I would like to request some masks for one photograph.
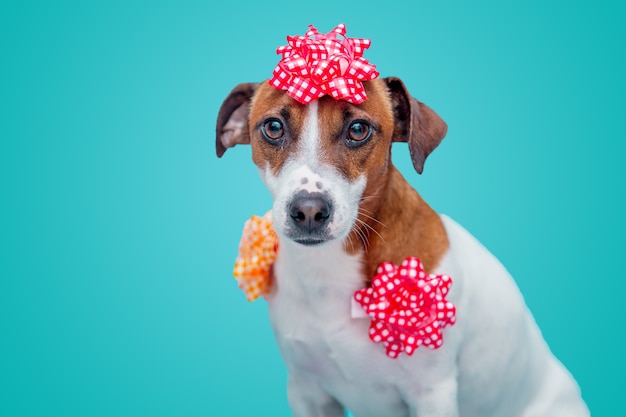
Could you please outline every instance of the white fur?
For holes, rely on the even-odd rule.
[[[451,247],[435,272],[451,275],[453,283],[449,297],[457,306],[457,323],[444,330],[444,345],[435,351],[421,346],[410,358],[404,355],[395,360],[386,356],[384,346],[370,342],[368,334],[369,318],[353,317],[351,310],[353,293],[363,286],[361,271],[362,254],[348,255],[341,246],[356,217],[359,199],[365,186],[364,177],[351,184],[333,169],[318,162],[317,102],[309,104],[309,111],[299,149],[276,177],[267,169],[260,173],[274,198],[274,216],[275,226],[281,240],[274,268],[275,281],[268,299],[270,318],[278,345],[288,369],[288,399],[295,417],[344,417],[344,406],[357,417],[581,417],[589,415],[575,382],[547,347],[513,280],[499,262],[466,231],[447,217],[442,217]],[[319,246],[306,247],[293,242],[284,235],[289,200],[300,190],[313,190],[319,186],[331,196],[336,213],[330,228],[336,239]]]
[[[359,270],[361,257],[347,255],[338,243],[309,248],[282,241],[274,269],[276,285],[268,300],[270,317],[277,341],[289,373],[289,400],[295,417],[322,416],[344,416],[340,403],[353,412],[356,417],[457,417],[580,417],[589,415],[575,382],[546,345],[512,278],[497,260],[458,224],[442,216],[451,247],[435,272],[451,275],[453,283],[449,297],[457,306],[457,324],[444,330],[444,346],[436,350],[420,347],[411,358],[404,355],[395,360],[387,357],[383,346],[370,341],[368,334],[369,319],[351,317],[351,296],[363,285]]]

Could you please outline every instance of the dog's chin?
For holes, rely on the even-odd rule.
[[[293,230],[286,230],[284,234],[279,232],[280,240],[284,239],[289,241],[301,248],[317,248],[322,247],[332,242],[337,241],[337,237],[331,234],[326,231],[318,233],[303,233]]]
[[[326,245],[342,241],[348,235],[349,231],[344,231],[344,227],[337,227],[331,225],[315,230],[309,231],[303,230],[295,224],[288,222],[275,221],[274,227],[279,237],[280,241],[288,242],[300,248],[314,248],[325,247]]]
[[[291,241],[299,247],[303,247],[314,248],[324,247],[329,244],[344,240],[344,235],[337,236],[333,234],[329,234],[325,233],[317,235],[307,235],[299,234],[295,233],[291,235],[288,233],[281,236],[284,239]]]

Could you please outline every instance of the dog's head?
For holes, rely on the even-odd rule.
[[[303,106],[282,91],[272,88],[267,82],[242,84],[234,88],[223,103],[218,115],[216,134],[216,150],[219,158],[227,149],[238,144],[251,144],[252,157],[274,200],[273,209],[274,226],[279,236],[304,245],[318,245],[329,241],[345,239],[358,223],[374,217],[389,176],[391,142],[408,142],[413,165],[418,173],[422,172],[425,160],[445,136],[447,127],[444,121],[430,108],[410,96],[401,80],[395,77],[364,82],[368,99],[358,106],[326,96]]]

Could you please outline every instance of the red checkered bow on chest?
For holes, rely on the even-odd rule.
[[[370,339],[374,342],[383,342],[389,357],[395,358],[403,352],[410,356],[421,345],[435,350],[443,345],[441,329],[456,322],[456,306],[445,298],[453,281],[446,275],[426,274],[423,265],[419,259],[410,256],[404,260],[399,267],[390,262],[384,262],[379,265],[371,286],[356,292],[354,297],[372,320],[369,329]]]
[[[277,47],[277,53],[283,56],[275,69],[269,82],[275,89],[286,90],[287,94],[302,104],[306,104],[327,94],[338,100],[341,99],[358,105],[367,99],[362,81],[376,79],[379,74],[375,66],[362,56],[364,52],[371,44],[370,39],[350,38],[345,36],[346,30],[345,25],[341,24],[327,34],[320,34],[316,28],[311,25],[305,36],[287,36],[288,45]]]

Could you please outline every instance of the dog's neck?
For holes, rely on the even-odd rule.
[[[368,285],[376,273],[377,266],[382,262],[388,261],[398,265],[409,256],[417,257],[423,262],[426,272],[431,273],[438,265],[448,248],[449,243],[445,229],[440,217],[407,182],[397,169],[391,163],[383,176],[377,178],[378,184],[371,183],[377,193],[367,189],[361,203],[357,223],[348,237],[342,242],[330,242],[320,246],[306,247],[286,239],[280,244],[282,255],[290,262],[281,266],[284,276],[302,278],[303,270],[319,279],[309,280],[306,276],[300,284],[307,288],[307,293],[324,292],[330,285],[336,290],[333,294],[342,297]],[[360,269],[360,277],[348,278]],[[335,275],[340,275],[342,280],[335,279]],[[277,282],[276,287],[281,285]]]
[[[344,247],[348,253],[363,252],[364,269],[363,274],[370,280],[374,275],[379,262],[388,261],[397,264],[410,255],[421,259],[427,272],[434,270],[444,255],[449,245],[444,226],[439,216],[407,182],[396,168],[391,163],[386,173],[381,178],[382,182],[372,194],[366,194],[362,200],[359,212],[359,219],[354,229],[344,243]]]

